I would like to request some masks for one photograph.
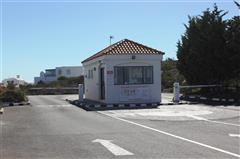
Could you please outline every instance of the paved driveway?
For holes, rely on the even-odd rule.
[[[1,154],[0,158],[22,158],[26,159],[31,158],[87,158],[91,159],[96,158],[185,158],[239,158],[240,154],[239,150],[240,146],[239,142],[240,126],[238,109],[229,109],[225,107],[215,107],[182,105],[178,106],[161,106],[157,109],[131,110],[102,111],[98,112],[90,111],[88,112],[65,102],[66,96],[29,96],[32,106],[23,106],[6,108],[4,114],[0,116],[1,132],[0,146],[1,144]]]

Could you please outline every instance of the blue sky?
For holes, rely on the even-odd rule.
[[[81,65],[81,61],[100,50],[109,45],[109,34],[114,36],[113,42],[127,38],[160,50],[166,53],[164,57],[176,58],[176,43],[185,30],[183,24],[188,22],[188,15],[194,16],[199,14],[207,8],[212,8],[214,2],[216,2],[219,8],[229,12],[225,18],[230,18],[235,15],[240,14],[232,0],[227,1],[177,1],[132,1],[83,1],[79,0],[71,1],[53,1],[37,1],[3,0],[1,13],[2,29],[2,52],[1,67],[2,65],[1,79],[19,75],[27,81],[32,82],[34,76],[38,76],[40,71],[58,66],[68,66]]]

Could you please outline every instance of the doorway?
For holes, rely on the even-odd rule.
[[[105,83],[104,72],[104,68],[100,68],[100,99],[103,100],[105,99]]]

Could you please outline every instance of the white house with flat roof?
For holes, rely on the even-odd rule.
[[[49,83],[55,81],[57,81],[58,78],[62,76],[69,78],[72,77],[78,77],[83,75],[83,67],[81,66],[63,66],[61,67],[57,67],[53,69],[46,69],[45,72],[41,72],[39,77],[34,77],[34,84],[36,84],[40,82],[41,81],[45,83]]]
[[[2,80],[3,87],[4,85],[6,87],[10,84],[12,84],[16,86],[17,87],[19,87],[21,85],[27,85],[28,83],[22,79],[21,79],[19,75],[15,78],[7,78]]]
[[[131,103],[161,103],[161,65],[162,57],[164,53],[155,49],[149,47],[135,42],[127,39],[123,40],[109,46],[83,61],[82,62],[84,68],[85,96],[86,99],[102,102],[108,104]]]
[[[62,67],[56,67],[56,77],[58,78],[62,76],[69,78],[70,77],[77,77],[83,75],[83,67],[81,66],[64,66]]]

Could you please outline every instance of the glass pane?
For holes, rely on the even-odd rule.
[[[143,67],[144,69],[144,83],[148,84],[153,83],[153,67]]]
[[[142,84],[143,82],[143,74],[142,67],[128,67],[129,71],[129,84]]]
[[[124,82],[122,82],[126,85],[129,84],[129,67],[123,67],[124,69],[124,80],[123,78]]]
[[[124,68],[122,67],[114,67],[114,83],[117,84],[123,84],[124,82]]]

